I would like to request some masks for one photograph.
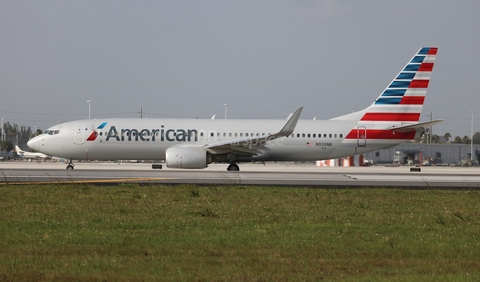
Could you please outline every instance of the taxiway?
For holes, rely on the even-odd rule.
[[[203,184],[281,185],[288,186],[331,187],[385,187],[426,188],[430,187],[480,189],[480,167],[422,167],[420,172],[411,172],[409,166],[393,167],[378,166],[364,167],[320,167],[310,164],[251,164],[240,164],[241,172],[227,172],[225,164],[213,164],[202,170],[165,169],[152,169],[152,164],[142,163],[76,163],[75,170],[67,170],[65,163],[43,162],[6,162],[0,162],[0,184],[76,183],[108,184],[123,183],[151,183],[178,184],[182,183]]]

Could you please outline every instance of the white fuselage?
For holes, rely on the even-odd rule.
[[[255,136],[270,135],[283,126],[285,120],[235,120],[187,119],[108,119],[104,120],[82,120],[55,125],[51,128],[59,131],[54,135],[43,134],[29,141],[29,146],[46,154],[71,159],[112,160],[165,160],[165,150],[174,146],[196,146],[201,147],[209,144]],[[299,120],[294,132],[288,136],[269,141],[264,145],[250,145],[249,148],[258,149],[261,153],[247,157],[237,157],[238,161],[262,160],[267,161],[310,161],[348,156],[391,146],[406,140],[368,140],[368,136],[360,140],[345,138],[356,125],[358,121],[332,120]],[[97,129],[99,125],[106,122],[102,129]],[[91,134],[96,131],[96,136]]]

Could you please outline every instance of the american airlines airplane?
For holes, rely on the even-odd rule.
[[[211,163],[229,163],[227,171],[239,171],[238,163],[257,161],[312,161],[350,156],[389,147],[412,140],[426,129],[443,120],[419,122],[437,51],[436,47],[425,47],[420,49],[374,102],[368,108],[327,120],[299,120],[303,107],[299,107],[286,120],[186,119],[117,119],[81,120],[57,124],[29,141],[28,146],[36,151],[69,159],[67,169],[73,169],[72,160],[165,160],[168,168],[199,169],[205,168]]]
[[[19,156],[26,159],[36,159],[38,158],[45,159],[50,157],[42,153],[28,152],[21,150],[16,144],[15,149],[15,150],[18,156]]]

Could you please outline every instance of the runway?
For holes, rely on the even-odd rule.
[[[152,183],[175,184],[186,183],[212,185],[277,185],[303,187],[385,187],[422,188],[432,187],[480,189],[480,167],[422,167],[420,172],[410,172],[410,167],[388,167],[382,166],[360,167],[318,167],[311,164],[250,164],[240,164],[241,172],[226,172],[226,164],[213,164],[202,170],[165,169],[152,169],[152,164],[140,163],[76,163],[75,170],[67,170],[65,163],[43,162],[11,162],[5,161],[0,163],[0,184],[75,183],[107,184],[130,183]]]

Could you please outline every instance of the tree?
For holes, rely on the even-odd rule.
[[[458,136],[457,135],[454,139],[453,143],[460,144],[462,143],[462,138]]]
[[[449,142],[451,137],[452,137],[450,133],[449,134],[448,132],[444,134],[444,139],[445,137],[447,144]]]
[[[0,147],[2,151],[4,151],[9,152],[13,150],[14,146],[12,142],[8,141],[1,141],[0,143]]]
[[[32,136],[32,131],[30,127],[23,126],[19,126],[16,124],[15,123],[11,124],[7,121],[8,122],[5,122],[3,126],[4,132],[3,134],[8,135],[18,135],[19,137],[28,138]]]
[[[436,143],[435,144],[439,143],[440,137],[438,135],[434,134],[433,134],[431,139],[432,143]]]
[[[471,143],[471,139],[466,135],[462,138],[462,143],[465,144],[469,144]]]
[[[473,143],[476,144],[480,144],[480,132],[476,132],[473,136]]]

